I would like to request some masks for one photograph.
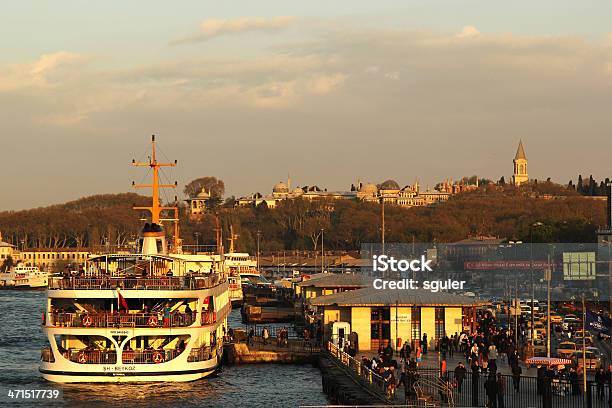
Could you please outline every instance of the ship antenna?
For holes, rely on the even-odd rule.
[[[152,170],[152,184],[138,184],[132,183],[135,188],[152,188],[152,199],[151,206],[134,206],[133,210],[147,210],[151,215],[151,223],[154,224],[161,225],[161,212],[165,210],[173,210],[175,215],[175,219],[165,220],[178,222],[178,207],[164,207],[160,205],[159,198],[159,188],[176,188],[178,184],[176,181],[174,184],[160,184],[159,175],[159,169],[162,167],[173,167],[177,165],[177,161],[175,159],[174,163],[161,163],[157,161],[156,154],[156,146],[155,135],[151,135],[151,155],[149,158],[149,162],[136,162],[136,160],[132,160],[132,165],[136,167],[150,167]],[[175,230],[175,245],[179,243],[179,238],[176,234],[177,228]]]

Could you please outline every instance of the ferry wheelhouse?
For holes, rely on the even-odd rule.
[[[231,306],[223,258],[215,254],[182,254],[176,226],[173,249],[169,251],[162,225],[163,221],[178,221],[178,217],[169,220],[160,218],[161,211],[174,208],[159,206],[157,169],[162,165],[155,160],[155,143],[153,138],[153,153],[149,163],[135,165],[151,166],[153,173],[153,202],[151,207],[135,207],[151,212],[151,222],[145,224],[136,253],[109,253],[92,256],[76,276],[68,275],[50,278],[46,308],[43,318],[43,329],[50,344],[42,350],[40,371],[45,379],[56,382],[131,382],[190,381],[205,377],[217,369],[222,359],[224,335]]]
[[[256,269],[256,261],[251,258],[248,253],[239,253],[232,252],[225,254],[225,265],[228,272],[228,277],[231,303],[235,306],[240,306],[243,302],[243,297],[242,278],[248,274],[259,275]]]

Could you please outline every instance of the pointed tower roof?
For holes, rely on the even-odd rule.
[[[515,160],[517,160],[521,159],[526,160],[526,156],[524,150],[523,143],[522,145],[522,140],[520,140],[519,143],[515,157]]]

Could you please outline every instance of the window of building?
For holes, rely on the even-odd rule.
[[[371,349],[378,349],[381,345],[384,346],[391,340],[390,319],[390,307],[373,307],[371,310]]]
[[[411,309],[411,338],[417,340],[415,339],[420,339],[421,335],[421,308],[417,306],[413,306]]]
[[[443,338],[445,333],[445,321],[444,317],[445,315],[444,308],[442,307],[436,307],[435,310],[435,337],[438,341],[439,340]]]

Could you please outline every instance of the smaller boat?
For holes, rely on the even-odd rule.
[[[32,266],[25,266],[22,264],[18,264],[5,272],[0,273],[0,288],[9,289],[45,289],[48,285],[48,273],[41,271],[38,267]]]

